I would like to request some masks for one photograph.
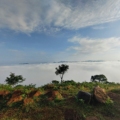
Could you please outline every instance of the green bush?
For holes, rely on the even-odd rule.
[[[59,84],[59,81],[55,80],[53,80],[52,83],[55,84]]]

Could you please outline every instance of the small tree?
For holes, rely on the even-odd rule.
[[[7,77],[5,81],[7,84],[11,85],[15,86],[14,85],[22,82],[26,80],[20,75],[15,75],[14,73],[10,73],[10,76],[9,74],[10,77]]]
[[[100,82],[104,83],[108,82],[106,76],[102,74],[101,75],[97,75],[91,76],[91,81],[94,82],[98,80]]]
[[[60,64],[58,68],[54,68],[56,69],[55,73],[56,75],[60,75],[61,81],[62,84],[63,80],[63,76],[65,73],[65,71],[66,73],[69,68],[69,66],[64,64],[61,65]]]

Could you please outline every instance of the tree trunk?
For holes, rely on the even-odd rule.
[[[63,81],[63,73],[61,76],[61,84]]]

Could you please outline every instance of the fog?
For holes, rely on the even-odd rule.
[[[32,64],[22,65],[4,66],[0,66],[0,82],[1,84],[5,84],[5,82],[4,82],[7,76],[8,77],[12,71],[12,73],[15,73],[15,75],[22,75],[26,80],[21,84],[27,85],[33,83],[31,84],[36,84],[36,86],[40,86],[51,82],[53,80],[57,80],[61,81],[60,80],[59,74],[57,77],[55,73],[55,68],[62,64],[63,63],[47,63],[45,64]],[[66,80],[73,80],[77,82],[90,81],[91,76],[94,75],[99,74],[103,74],[107,77],[108,81],[113,82],[120,82],[120,62],[118,61],[109,61],[105,62],[83,62],[65,63],[65,64],[69,65],[69,69],[65,74],[63,79]]]

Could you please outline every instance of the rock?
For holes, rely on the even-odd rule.
[[[90,93],[82,91],[79,91],[77,95],[78,100],[79,99],[83,99],[85,103],[90,103],[92,95]]]
[[[103,89],[98,86],[94,88],[93,91],[93,95],[94,99],[101,103],[105,103],[106,101],[109,97],[106,93],[104,89]]]

